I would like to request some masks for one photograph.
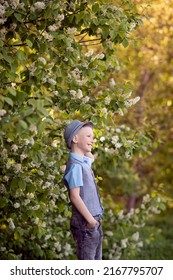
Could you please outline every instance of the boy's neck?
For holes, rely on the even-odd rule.
[[[71,152],[77,155],[82,158],[84,157],[84,153],[79,149],[75,146],[71,148]]]

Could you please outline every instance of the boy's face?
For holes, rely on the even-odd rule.
[[[89,126],[85,126],[81,128],[78,133],[74,136],[73,141],[76,145],[77,148],[84,154],[88,152],[91,152],[94,141],[94,136],[93,129]]]

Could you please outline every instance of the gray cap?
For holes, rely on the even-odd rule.
[[[67,126],[64,133],[64,137],[68,148],[70,149],[71,147],[71,143],[73,139],[73,138],[83,126],[88,125],[93,127],[94,126],[92,122],[91,121],[87,122],[82,122],[78,120],[75,120],[73,121],[69,124]]]

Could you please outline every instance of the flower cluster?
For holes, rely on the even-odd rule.
[[[45,3],[40,1],[39,1],[35,3],[34,3],[32,7],[31,6],[31,11],[34,12],[37,10],[40,11],[45,9],[46,7]]]
[[[101,145],[106,153],[113,156],[114,155],[118,155],[123,156],[127,159],[131,159],[133,154],[133,151],[137,148],[138,144],[136,141],[136,137],[134,141],[134,135],[133,130],[129,127],[123,124],[116,128],[111,128],[107,127],[105,128],[105,132],[103,132],[99,139]],[[108,112],[104,111],[104,115]]]
[[[156,196],[153,197],[146,193],[143,197],[140,207],[135,209],[131,208],[130,212],[126,213],[122,210],[115,215],[111,210],[108,211],[109,221],[109,225],[107,225],[108,229],[105,231],[105,235],[104,239],[105,245],[108,241],[109,238],[112,243],[112,245],[107,253],[108,259],[121,259],[125,255],[130,258],[138,252],[143,248],[145,241],[144,236],[142,236],[142,231],[139,229],[143,229],[150,215],[160,214],[162,199]],[[114,236],[113,229],[115,227],[116,224],[116,233]],[[124,230],[123,235],[122,239],[122,230],[121,232],[122,226]],[[138,228],[138,231],[135,231],[135,228]],[[124,228],[123,225],[127,225]],[[133,233],[130,232],[133,230]]]

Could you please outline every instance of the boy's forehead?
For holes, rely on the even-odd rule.
[[[93,128],[91,126],[87,125],[84,126],[80,129],[78,133],[81,132],[89,132],[93,134]]]

